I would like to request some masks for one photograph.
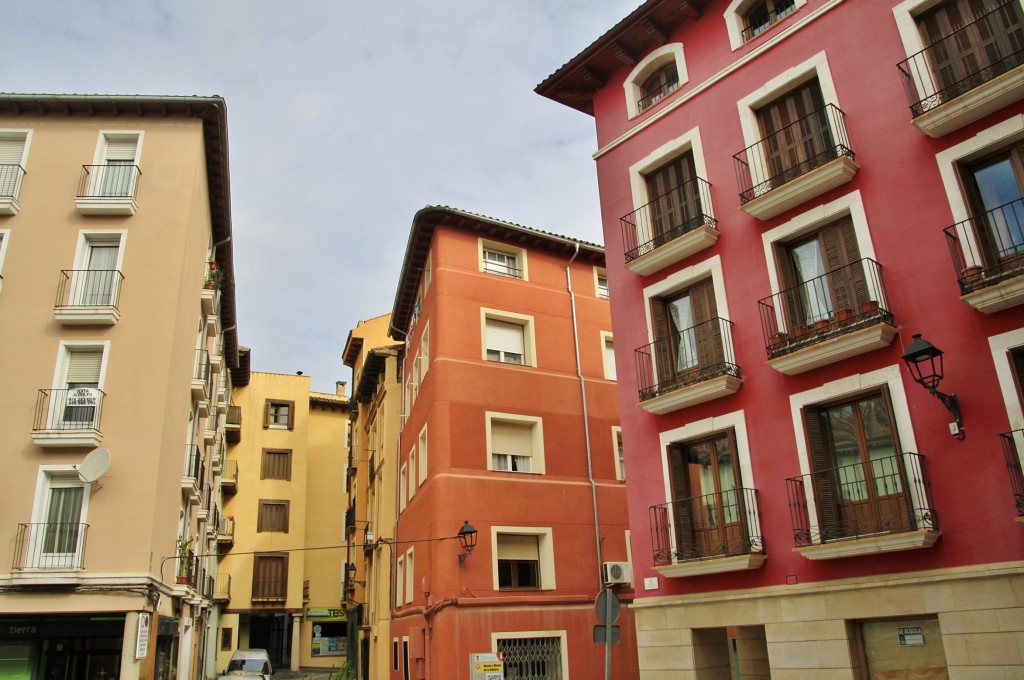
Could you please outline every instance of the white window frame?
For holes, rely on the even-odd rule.
[[[776,258],[778,245],[793,241],[843,217],[849,216],[852,221],[861,259],[876,259],[861,195],[859,189],[831,201],[799,214],[774,228],[762,233],[762,242],[772,296],[782,291]],[[781,304],[775,310],[776,326],[780,331],[789,331],[786,325],[783,308]],[[875,288],[875,281],[870,277],[865,277],[869,297],[873,300],[880,300],[880,291]]]
[[[411,500],[415,495],[418,487],[417,478],[417,446],[413,445],[409,452],[407,467],[408,471],[407,486],[408,499]]]
[[[599,299],[607,300],[610,299],[610,290],[608,284],[608,278],[607,269],[600,267],[594,267],[593,271],[594,275],[594,284],[595,296]],[[605,284],[603,292],[600,282],[603,278]]]
[[[632,119],[652,109],[660,102],[672,94],[668,93],[660,100],[649,105],[643,111],[639,110],[638,102],[644,96],[642,86],[649,76],[667,64],[674,61],[676,65],[679,84],[672,92],[682,89],[689,79],[684,54],[683,43],[669,43],[654,50],[643,58],[634,68],[623,83],[628,118]]]
[[[404,591],[406,577],[405,574],[405,559],[404,554],[398,556],[396,560],[395,593],[395,602],[396,606],[401,606],[404,602]]]
[[[417,355],[417,361],[419,361],[419,380],[421,384],[424,379],[429,369],[430,363],[429,352],[430,354],[430,324],[429,321],[424,324],[420,337],[419,349]]]
[[[61,340],[59,343],[52,385],[52,390],[67,390],[67,374],[71,353],[77,349],[101,349],[102,355],[98,385],[97,389],[103,392],[109,355],[110,341],[67,341]],[[50,412],[47,417],[47,425],[62,423],[63,417],[58,411],[56,405],[51,397],[49,406]]]
[[[36,525],[47,523],[49,491],[56,486],[82,487],[83,493],[79,524],[87,523],[88,508],[92,484],[82,482],[75,465],[39,465],[31,522]],[[50,568],[70,567],[80,560],[84,549],[85,531],[79,534],[76,553],[53,553],[53,558],[44,559],[41,550],[36,550],[34,545],[29,547],[28,553],[30,557],[39,555],[39,562],[27,566]],[[58,564],[48,563],[48,559],[56,559]]]
[[[1001,395],[1005,405],[1011,431],[1024,429],[1024,407],[1017,389],[1015,374],[1009,355],[1010,350],[1015,348],[1024,347],[1024,328],[1020,328],[992,336],[988,340],[995,368]],[[1024,455],[1024,449],[1018,442],[1018,451]]]
[[[545,474],[544,440],[543,431],[543,418],[534,416],[487,411],[485,415],[486,425],[486,446],[487,470],[512,474]],[[529,472],[501,470],[494,470],[492,458],[492,439],[491,430],[493,422],[503,422],[512,424],[528,426],[530,430],[531,440],[531,468]]]
[[[743,33],[746,27],[745,15],[751,6],[760,0],[733,0],[726,9],[723,16],[725,21],[731,47],[733,51],[763,35],[752,36],[748,41],[743,41]],[[798,12],[806,4],[807,0],[795,0],[793,12],[789,16]]]
[[[538,591],[556,590],[556,573],[552,531],[552,527],[496,526],[491,526],[490,531],[490,545],[494,546],[492,561],[493,591],[499,591],[498,555],[498,535],[503,534],[533,536],[537,538],[538,548]]]
[[[415,574],[414,547],[410,547],[405,554],[405,575],[404,602],[407,604],[413,602],[415,593]]]
[[[422,288],[423,292],[423,296],[425,296],[432,282],[432,252],[428,252],[424,265],[423,272],[423,283]]]
[[[421,485],[425,482],[428,470],[428,426],[424,425],[418,436],[417,443],[418,455],[417,460],[419,468],[418,484]]]
[[[92,164],[94,166],[106,165],[106,152],[110,141],[123,141],[131,139],[135,139],[135,148],[134,155],[131,165],[138,166],[142,153],[144,134],[144,130],[100,130]],[[128,191],[129,196],[134,195],[137,188],[138,177],[133,172],[131,185]],[[91,182],[99,181],[95,179]]]
[[[479,271],[487,274],[516,280],[529,281],[527,250],[499,242],[478,238],[478,263]],[[519,276],[513,276],[498,272],[488,271],[484,251],[506,254],[515,257]]]
[[[80,230],[72,270],[77,272],[87,269],[91,245],[101,243],[117,243],[118,252],[114,271],[123,272],[123,264],[127,239],[127,230]],[[114,291],[115,296],[118,291]]]
[[[790,68],[767,82],[761,87],[740,99],[737,103],[744,142],[744,148],[754,147],[762,138],[757,115],[757,110],[804,83],[817,77],[824,106],[833,105],[840,109],[835,87],[825,52],[821,51],[799,64]],[[764,158],[756,160],[763,167],[767,166]]]
[[[535,331],[533,316],[481,307],[481,356],[483,360],[492,363],[499,363],[505,366],[522,366],[537,367]],[[487,320],[500,321],[522,326],[523,332],[524,355],[522,364],[518,364],[492,361],[487,358]]]
[[[613,333],[609,331],[600,331],[601,351],[604,378],[613,381],[617,381],[617,372],[614,354],[614,344]],[[609,358],[609,349],[612,355]]]
[[[681,135],[663,144],[629,166],[628,172],[634,211],[637,210],[653,201],[648,191],[646,176],[686,153],[692,153],[695,176],[706,179],[708,174],[699,127],[695,127]],[[708,205],[702,207],[706,214],[713,217],[714,211],[709,198]]]
[[[407,497],[409,485],[408,480],[408,474],[407,465],[403,463],[400,468],[399,483],[399,512],[403,512],[406,507],[407,503]]]
[[[500,631],[491,633],[491,645],[492,653],[498,653],[498,640],[534,638],[558,638],[561,662],[561,673],[560,677],[564,680],[570,680],[569,665],[569,656],[567,642],[567,630],[546,630],[544,631]]]
[[[3,266],[5,258],[11,235],[11,229],[0,229],[0,291],[2,291],[3,285],[2,273],[3,271]]]
[[[19,164],[23,171],[26,169],[27,160],[33,129],[23,129],[1,128],[0,133],[0,139],[13,140],[22,140],[22,152]],[[10,197],[0,197],[0,214],[7,215],[17,214],[20,210],[19,198],[24,178],[24,171],[16,178],[16,183]]]
[[[622,431],[621,427],[616,425],[611,427],[613,460],[616,477],[618,481],[625,481],[625,474],[624,465],[625,457],[624,446],[622,438]]]
[[[791,415],[794,427],[796,449],[802,476],[810,475],[812,470],[807,443],[806,428],[802,411],[804,407],[848,397],[855,397],[859,394],[882,387],[887,387],[893,416],[893,428],[903,455],[919,451],[914,434],[910,412],[899,365],[891,365],[867,373],[851,375],[790,396]],[[817,517],[816,500],[814,490],[811,485],[806,485],[805,492],[809,518]],[[922,499],[916,486],[908,489],[913,510],[919,511],[924,507],[926,499]]]

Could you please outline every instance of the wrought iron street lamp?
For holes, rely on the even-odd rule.
[[[955,422],[950,424],[950,431],[957,440],[963,440],[965,435],[959,402],[955,394],[945,394],[937,389],[944,376],[943,367],[943,352],[922,338],[921,334],[914,334],[912,342],[907,348],[902,357],[915,381],[927,389],[934,396],[940,400],[953,416]]]
[[[458,532],[458,538],[464,553],[459,555],[459,563],[462,564],[473,550],[476,547],[478,531],[467,520]]]

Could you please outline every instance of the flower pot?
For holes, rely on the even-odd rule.
[[[787,333],[783,332],[778,332],[771,335],[770,340],[770,345],[774,347],[785,345],[788,339]]]
[[[877,301],[873,300],[867,300],[860,303],[860,309],[862,313],[869,316],[873,316],[877,314],[879,306]]]
[[[841,323],[847,323],[853,319],[853,310],[848,308],[837,310],[837,320]]]
[[[187,584],[188,582],[188,578],[189,577],[180,575],[176,577],[176,583],[179,584]]]

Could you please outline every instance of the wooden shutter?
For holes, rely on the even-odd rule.
[[[66,382],[78,384],[98,384],[103,354],[102,349],[75,349],[70,351],[66,374]]]
[[[287,594],[288,562],[288,554],[266,554],[254,556],[253,583],[253,598],[258,599],[284,599]]]
[[[859,310],[859,303],[868,299],[866,281],[852,218],[848,216],[821,230],[820,239],[824,261],[827,267],[833,306],[833,311],[842,309]]]
[[[705,368],[720,363],[723,359],[723,342],[721,332],[721,324],[712,320],[717,319],[717,308],[712,279],[708,279],[690,288],[689,292],[694,322],[698,361],[697,369]]]
[[[655,363],[652,379],[655,385],[671,380],[675,373],[675,363],[672,356],[673,339],[671,325],[668,320],[668,314],[665,300],[660,298],[651,298],[652,329],[655,341],[652,347],[652,358]]]
[[[257,532],[287,532],[289,527],[289,501],[267,500],[260,500],[257,524]]]
[[[782,96],[758,110],[757,115],[763,135],[768,174],[765,179],[776,178],[775,186],[791,179],[788,174],[802,162],[811,159],[833,145],[827,119],[824,115],[810,115],[825,108],[818,80],[815,78]]]
[[[676,554],[685,558],[695,547],[696,542],[694,532],[692,510],[690,506],[690,490],[687,465],[684,446],[673,444],[668,447],[670,475],[670,480],[672,491],[672,512],[676,541]]]
[[[812,486],[817,507],[819,528],[822,541],[842,537],[839,507],[839,497],[835,477],[833,457],[826,440],[821,414],[821,408],[816,406],[807,406],[802,409],[806,432],[808,450],[812,471]]]
[[[653,238],[655,246],[659,246],[691,228],[695,216],[700,214],[699,200],[696,195],[695,168],[692,153],[686,153],[645,176],[650,204]]]
[[[264,429],[268,428],[270,424],[270,420],[271,406],[272,402],[268,400],[265,402],[263,420],[263,427]]]

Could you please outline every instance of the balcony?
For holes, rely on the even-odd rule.
[[[756,505],[755,490],[742,488],[683,499],[650,507],[650,525],[655,569],[667,577],[682,577],[760,568],[765,560],[763,539],[759,534]]]
[[[242,416],[240,406],[228,405],[225,423],[225,436],[229,444],[239,444],[241,437],[241,432]]]
[[[658,340],[635,350],[640,406],[650,413],[663,414],[736,393],[742,384],[739,366],[735,362],[731,338],[731,322],[718,316],[672,336]]]
[[[199,447],[195,445],[188,445],[186,449],[186,460],[181,482],[183,496],[192,504],[199,504],[201,500],[201,493],[205,478],[205,465]]]
[[[719,237],[716,220],[710,213],[710,185],[702,178],[696,178],[672,190],[620,219],[622,231],[626,266],[633,272],[643,275],[648,275],[714,245]]]
[[[84,165],[75,202],[78,212],[83,215],[97,215],[120,216],[133,215],[137,212],[136,191],[141,172],[137,165],[122,163],[100,165]]]
[[[199,584],[200,569],[199,568],[199,559],[192,550],[178,555],[176,559],[176,583],[180,585],[185,585],[194,590],[196,589]]]
[[[14,548],[13,571],[37,570],[56,570],[60,571],[79,570],[84,569],[84,555],[88,530],[88,525],[79,523],[27,523],[18,525]]]
[[[213,592],[213,600],[216,602],[225,603],[230,602],[231,596],[231,574],[227,573],[218,573]]]
[[[222,473],[220,479],[222,493],[232,495],[237,492],[238,461],[234,459],[229,459],[224,461]]]
[[[940,535],[936,515],[928,496],[928,484],[923,467],[923,455],[907,452],[902,455],[884,457],[826,469],[786,480],[796,551],[812,561],[931,547]]]
[[[279,576],[254,576],[252,587],[252,602],[284,602],[287,598],[287,579]]]
[[[1024,300],[1024,199],[1018,199],[992,210],[975,215],[944,230],[961,294],[961,300],[983,313],[989,314],[1021,304]]]
[[[120,315],[118,305],[120,289],[124,278],[119,270],[61,270],[54,310],[55,319],[64,326],[97,325],[112,325],[118,322]]]
[[[20,210],[20,204],[18,200],[22,179],[26,172],[19,164],[0,164],[0,215],[16,215]]]
[[[210,362],[209,364],[208,351],[204,349],[198,349],[196,352],[196,357],[191,384],[192,397],[193,401],[200,403],[206,401],[208,404],[209,394]],[[201,414],[205,417],[206,414]]]
[[[1019,3],[1008,1],[897,65],[915,126],[930,137],[937,138],[963,127],[1024,97],[1024,46],[1019,37],[1020,26],[1024,21]]]
[[[99,428],[103,401],[105,394],[99,388],[79,387],[68,389],[45,389],[39,391],[35,411],[32,438],[34,443],[43,447],[97,447],[103,438]]]
[[[354,533],[356,526],[355,511],[355,507],[348,507],[345,512],[344,519],[345,534],[347,535]]]
[[[890,345],[897,332],[887,301],[881,265],[869,258],[852,263],[758,301],[769,366],[787,375],[795,375]]]
[[[847,137],[843,112],[834,105],[829,104],[754,144],[734,156],[734,160],[742,210],[759,219],[766,220],[850,181],[859,169]]]
[[[1016,430],[999,434],[1002,445],[1016,510],[1018,521],[1024,521],[1024,473],[1022,469],[1019,452],[1024,451],[1024,430]]]
[[[217,540],[218,548],[223,551],[230,550],[234,543],[235,521],[233,516],[221,516],[217,528]]]

